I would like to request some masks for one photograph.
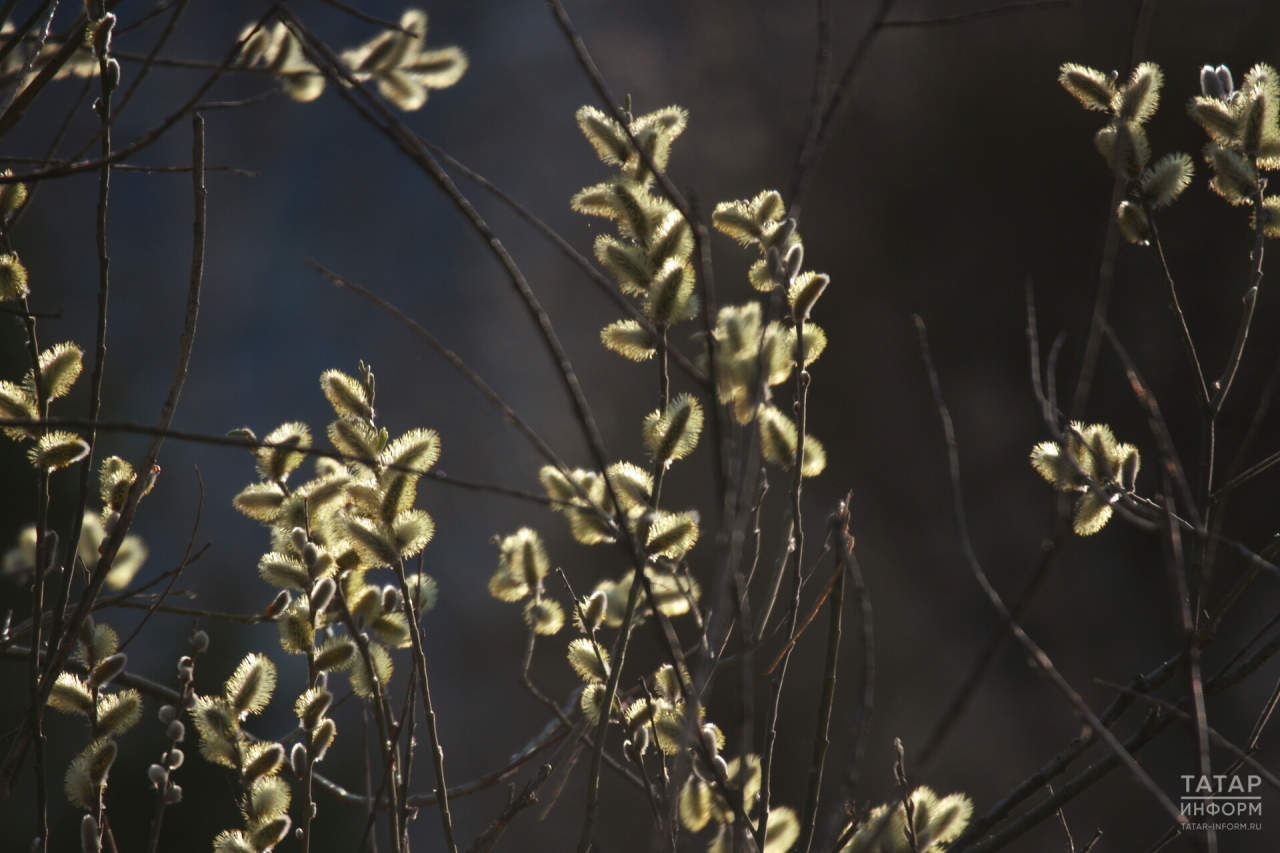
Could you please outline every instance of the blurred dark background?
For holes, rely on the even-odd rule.
[[[1088,0],[944,26],[884,29],[868,51],[802,214],[808,264],[833,278],[815,316],[831,343],[813,370],[811,432],[827,444],[831,464],[805,491],[812,540],[838,499],[852,488],[853,533],[875,611],[879,672],[874,721],[859,802],[893,797],[892,738],[918,748],[997,621],[962,561],[948,496],[945,448],[910,318],[923,317],[956,427],[974,547],[996,587],[1011,598],[1053,525],[1055,496],[1025,461],[1032,446],[1048,437],[1031,390],[1023,286],[1033,282],[1044,339],[1066,332],[1059,384],[1073,388],[1098,280],[1112,179],[1090,141],[1102,118],[1081,109],[1055,81],[1063,61],[1127,73],[1138,3]],[[441,432],[445,473],[536,491],[539,459],[471,388],[392,319],[327,283],[301,262],[308,257],[386,296],[452,346],[573,465],[590,461],[556,374],[499,267],[432,184],[330,90],[312,104],[275,97],[254,107],[208,113],[208,163],[253,170],[259,177],[209,173],[209,250],[197,344],[174,428],[218,434],[303,419],[319,432],[332,415],[316,384],[320,371],[368,362],[377,370],[380,416],[393,433],[421,424]],[[786,0],[577,1],[568,8],[616,93],[632,95],[637,113],[678,103],[691,113],[669,171],[710,204],[788,187],[808,107],[816,45],[815,3]],[[461,82],[405,117],[409,125],[512,193],[586,254],[603,223],[571,212],[569,196],[608,175],[574,126],[574,109],[596,100],[544,4],[527,0],[432,1],[428,46],[461,45],[473,63]],[[440,582],[440,604],[424,624],[450,783],[464,782],[499,766],[545,724],[545,713],[516,683],[525,635],[519,612],[485,591],[497,559],[489,537],[534,524],[580,591],[626,569],[617,552],[574,545],[561,519],[531,505],[424,483],[418,501],[438,522],[425,566]],[[1220,373],[1236,329],[1252,243],[1247,217],[1206,190],[1201,133],[1184,115],[1202,63],[1228,63],[1239,79],[1254,62],[1280,63],[1280,6],[1260,0],[1155,2],[1146,55],[1166,70],[1163,106],[1149,127],[1155,152],[1191,151],[1198,179],[1160,223],[1185,310],[1208,374]],[[1122,682],[1172,656],[1179,642],[1158,538],[1116,521],[1093,538],[1074,540],[1023,623],[1094,709],[1114,695],[1093,679]],[[115,172],[110,202],[112,305],[103,417],[152,422],[169,383],[184,303],[191,238],[189,176]],[[170,440],[162,453],[163,476],[134,528],[151,546],[143,580],[179,561],[201,504],[197,542],[213,545],[180,581],[198,608],[259,612],[273,597],[254,569],[269,544],[265,530],[232,510],[230,498],[254,477],[248,453]],[[1077,735],[1081,726],[1059,695],[1013,651],[1005,652],[921,783],[970,795],[980,813]],[[558,327],[615,456],[639,460],[639,419],[653,407],[652,372],[601,350],[597,333],[619,313],[552,247],[482,191],[463,183],[524,270]],[[93,247],[95,176],[45,183],[12,239],[31,273],[34,307],[64,314],[41,324],[42,341],[93,342],[97,268]],[[1194,459],[1199,425],[1189,375],[1153,254],[1125,244],[1119,254],[1111,321],[1158,396],[1183,455]],[[1149,849],[1169,821],[1129,775],[1116,771],[1064,810],[1078,845],[1102,828],[1098,852]],[[802,806],[821,671],[823,618],[799,646],[783,707],[774,803]],[[253,727],[260,736],[284,736],[303,677],[279,652],[274,628],[203,620],[213,647],[197,668],[197,687],[213,692],[248,650],[271,650],[283,664],[276,703]],[[164,850],[205,850],[216,831],[238,825],[231,776],[196,759],[190,738],[185,802],[167,812]],[[143,722],[126,736],[110,789],[112,822],[122,852],[144,844],[152,801],[144,770],[164,746],[151,700]],[[1219,454],[1232,458],[1280,352],[1280,302],[1266,278],[1242,371],[1221,422]],[[1108,423],[1146,457],[1139,492],[1159,491],[1155,446],[1115,356],[1104,350],[1086,420]],[[218,60],[263,2],[193,2],[165,55]],[[579,833],[585,774],[579,767],[545,822],[525,812],[500,850],[568,849]],[[118,126],[117,140],[132,138],[188,98],[203,72],[159,68]],[[193,620],[161,613],[130,651],[131,670],[170,685]],[[0,443],[0,547],[33,521],[34,477],[18,444]],[[51,715],[49,758],[55,850],[75,850],[77,818],[60,794],[62,768],[84,741],[82,721]],[[1209,700],[1210,723],[1226,737],[1243,743],[1280,673],[1274,662],[1228,694]],[[4,141],[4,156],[40,156],[82,82],[59,81]],[[1205,655],[1210,675],[1277,611],[1275,580],[1260,578]],[[645,850],[648,808],[606,774],[601,850]],[[1225,532],[1259,550],[1276,531],[1274,474],[1240,488]],[[1143,764],[1175,800],[1194,765],[1192,732],[1176,725],[1141,754]],[[828,779],[842,775],[856,701],[857,622],[847,622]],[[368,40],[377,29],[315,1],[294,9],[339,49]],[[31,776],[0,809],[1,848],[25,851],[33,833]],[[320,850],[355,850],[364,815],[320,798]],[[748,299],[747,254],[718,234],[713,244],[721,302]],[[834,73],[842,71],[874,8],[868,3],[834,3]],[[1222,851],[1264,851],[1280,846],[1280,799],[1265,791],[1261,832],[1222,833]],[[706,505],[710,472],[707,448],[674,469],[672,504]],[[358,718],[344,712],[327,775],[359,789]],[[505,787],[455,802],[459,839],[473,839],[504,806]],[[555,641],[541,644],[534,677],[554,697],[577,684]],[[921,20],[988,7],[994,0],[900,0],[890,18]],[[23,665],[1,667],[0,730],[17,725],[26,707]],[[185,120],[135,161],[165,166],[189,163],[191,132]],[[20,322],[0,317],[0,377],[18,379],[26,366]],[[1008,850],[1067,851],[1061,826],[1049,820]],[[217,85],[216,99],[250,97],[272,84],[260,75],[239,75]],[[145,439],[107,433],[96,452],[140,459]],[[726,680],[709,713],[732,733],[739,704]],[[417,849],[444,850],[432,809],[413,828]],[[66,527],[75,476],[55,476],[54,521]],[[27,618],[29,591],[5,581],[0,609]],[[1275,451],[1279,419],[1269,414],[1248,463]],[[61,150],[71,151],[97,124],[86,103]],[[119,38],[119,49],[146,52],[160,21]],[[367,12],[397,19],[400,2],[359,0]],[[709,538],[692,554],[695,575],[710,577]],[[1224,554],[1217,567],[1224,584],[1242,573],[1241,560]],[[786,498],[779,484],[764,511],[776,526]],[[636,672],[659,661],[644,632]],[[103,618],[127,632],[139,614],[120,610]],[[151,7],[131,1],[117,10],[126,25]],[[84,387],[54,411],[82,414]],[[1264,733],[1259,760],[1275,761],[1275,739]],[[1185,691],[1180,677],[1159,694],[1176,701]]]

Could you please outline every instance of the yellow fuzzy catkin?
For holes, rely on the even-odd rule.
[[[245,656],[224,686],[224,697],[233,709],[241,716],[258,713],[264,709],[269,702],[276,683],[276,669],[274,663],[268,658],[256,653]]]

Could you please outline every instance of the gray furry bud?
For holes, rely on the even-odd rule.
[[[649,745],[649,730],[647,726],[639,726],[632,735],[632,742],[638,754],[642,755],[646,752]]]
[[[301,553],[309,541],[307,533],[305,529],[301,527],[294,527],[291,531],[290,536],[291,544],[295,550]]]
[[[1234,84],[1230,70],[1226,65],[1219,65],[1216,70],[1219,85],[1222,89],[1224,93],[1222,97],[1225,99],[1230,99],[1234,96],[1235,92]]]
[[[204,630],[197,630],[192,634],[191,643],[193,653],[199,655],[208,649],[210,640],[209,635]]]
[[[104,67],[103,84],[108,92],[113,92],[119,87],[121,76],[121,70],[118,62],[115,58],[110,58],[105,62]]]
[[[707,754],[713,758],[717,756],[719,751],[719,747],[716,728],[710,725],[705,725],[701,730],[700,735]]]
[[[109,683],[123,671],[127,664],[127,655],[123,653],[117,653],[106,658],[94,668],[89,677],[89,682],[91,686],[99,687]]]
[[[1136,449],[1124,460],[1120,474],[1120,484],[1122,489],[1126,492],[1131,492],[1135,489],[1136,477],[1139,469],[1140,459]]]
[[[314,585],[310,594],[311,610],[313,614],[318,614],[324,611],[329,605],[336,590],[336,584],[332,578],[323,578]]]
[[[385,586],[382,592],[382,609],[384,613],[390,613],[399,611],[402,599],[399,590],[391,586]]]
[[[93,34],[93,46],[95,54],[99,59],[107,57],[110,51],[112,37],[114,28],[117,22],[116,16],[111,13],[106,13],[99,19]]]
[[[286,608],[290,603],[292,599],[288,590],[281,590],[268,608],[268,613],[274,615],[278,614]]]
[[[177,713],[174,706],[166,704],[166,705],[161,706],[158,712],[158,718],[163,723],[169,723],[175,720]]]
[[[182,799],[182,790],[181,786],[172,783],[165,789],[164,802],[170,805],[179,803]]]
[[[304,776],[306,769],[307,752],[304,744],[300,742],[294,744],[290,754],[290,764],[293,770],[294,774],[300,777]]]
[[[177,769],[182,766],[185,756],[181,749],[174,747],[167,752],[165,758],[166,765],[171,769]]]
[[[804,250],[802,244],[796,242],[787,252],[783,260],[784,272],[785,277],[784,284],[790,284],[800,272],[804,257]]]
[[[102,849],[99,827],[97,822],[92,814],[85,814],[82,819],[81,826],[81,841],[82,853],[99,853]],[[39,843],[37,838],[37,850]]]
[[[148,777],[154,786],[159,787],[163,786],[167,782],[168,774],[166,768],[159,764],[151,764],[147,770]]]
[[[1209,98],[1221,99],[1224,94],[1217,76],[1216,69],[1213,65],[1204,65],[1200,72],[1200,83],[1202,95]]]
[[[167,728],[166,735],[170,741],[177,742],[183,741],[185,736],[185,726],[179,719],[173,719]]]

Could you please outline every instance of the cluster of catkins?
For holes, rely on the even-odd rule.
[[[1280,167],[1280,76],[1270,65],[1256,64],[1246,75],[1238,89],[1227,66],[1205,66],[1200,73],[1201,94],[1187,104],[1188,115],[1204,129],[1210,140],[1204,148],[1204,159],[1214,173],[1208,187],[1232,205],[1252,207],[1254,229],[1260,228],[1267,237],[1280,237],[1280,196],[1266,196],[1263,173]],[[1146,245],[1153,235],[1152,212],[1176,201],[1195,175],[1192,158],[1184,153],[1169,154],[1154,163],[1145,126],[1157,110],[1163,75],[1158,65],[1150,62],[1139,65],[1124,84],[1115,75],[1071,63],[1061,67],[1060,83],[1088,109],[1108,113],[1112,119],[1094,136],[1098,149],[1112,169],[1120,156],[1120,167],[1129,180],[1130,196],[1117,209],[1118,226],[1128,241]]]

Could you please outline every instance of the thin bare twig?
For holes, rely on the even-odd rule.
[[[538,802],[537,792],[550,776],[552,768],[550,764],[543,764],[527,784],[521,795],[513,800],[504,810],[477,838],[467,849],[466,853],[486,853],[496,845],[507,828],[521,812]]]
[[[413,38],[419,38],[419,34],[395,22],[372,15],[339,0],[321,0],[321,2],[360,20],[397,32],[407,35]]]
[[[960,537],[963,554],[972,574],[1003,622],[1041,670],[1075,710],[1094,729],[1115,755],[1147,790],[1154,800],[1177,822],[1183,823],[1187,820],[1165,794],[1081,697],[1060,674],[1046,653],[1025,633],[986,576],[976,556],[969,536],[960,482],[958,449],[949,413],[942,395],[939,381],[931,359],[924,323],[917,315],[914,319],[918,331],[922,353],[937,409],[942,423],[948,451],[951,485],[952,507]]]
[[[1009,14],[1055,7],[1074,6],[1078,4],[1078,0],[1026,0],[1026,2],[1016,2],[963,13],[922,19],[887,19],[879,25],[885,28],[904,28],[941,26],[966,23]]]
[[[831,524],[840,540],[836,546],[838,574],[830,591],[831,611],[829,621],[826,661],[819,707],[819,715],[810,765],[808,785],[801,823],[801,834],[796,848],[799,853],[808,853],[812,846],[816,828],[819,797],[827,751],[829,746],[829,731],[837,677],[839,650],[841,638],[844,591],[847,576],[848,552],[852,549],[853,539],[849,532],[850,515],[849,511],[850,493],[840,504]]]

